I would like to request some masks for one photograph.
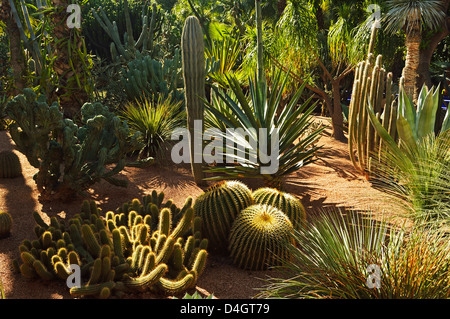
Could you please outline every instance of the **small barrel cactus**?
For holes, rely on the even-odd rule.
[[[254,270],[264,270],[272,266],[280,265],[290,258],[290,250],[289,246],[293,243],[293,227],[288,217],[282,212],[273,206],[256,204],[244,209],[238,216],[234,222],[230,232],[229,247],[230,255],[234,264],[243,269]]]
[[[12,223],[12,218],[10,214],[6,212],[0,212],[0,238],[5,238],[9,236],[10,234]]]
[[[306,212],[300,200],[290,194],[282,192],[276,189],[270,188],[261,188],[253,192],[253,196],[255,204],[261,204],[270,205],[277,208],[287,215],[294,227],[294,229],[298,229],[306,220]]]
[[[0,154],[0,178],[13,178],[18,177],[22,175],[22,170],[19,158],[18,157],[14,152],[10,151],[1,151]]]
[[[203,222],[203,230],[204,236],[210,241],[210,247],[214,247],[218,249],[226,249],[228,244],[229,232],[235,219],[241,211],[251,205],[253,201],[251,190],[243,183],[236,181],[222,181],[210,187],[203,193],[197,197],[194,206],[195,215],[202,218]]]

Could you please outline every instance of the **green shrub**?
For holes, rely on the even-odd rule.
[[[143,99],[142,101],[138,100],[134,103],[128,103],[121,112],[120,117],[129,125],[131,136],[139,132],[140,136],[139,140],[143,146],[139,153],[140,158],[154,157],[162,160],[166,159],[165,155],[169,150],[171,143],[171,134],[176,128],[185,126],[185,114],[181,102],[171,102],[170,99],[160,100],[156,103],[152,103],[149,99]]]
[[[126,154],[139,147],[138,134],[130,137],[128,125],[122,122],[114,113],[109,112],[107,107],[99,103],[85,103],[81,110],[82,120],[82,126],[77,126],[71,119],[65,119],[56,102],[49,106],[44,95],[38,96],[30,89],[24,89],[24,94],[18,95],[7,104],[7,113],[14,122],[10,126],[10,134],[19,151],[25,155],[32,166],[39,170],[34,177],[39,192],[44,200],[53,199],[71,199],[102,179],[119,186],[127,186],[125,181],[114,178],[126,165]]]
[[[327,211],[309,227],[295,233],[295,245],[291,246],[292,259],[286,264],[277,268],[280,272],[280,277],[269,278],[266,285],[261,290],[258,298],[284,298],[365,299],[370,298],[391,299],[433,299],[448,298],[450,293],[450,278],[448,274],[450,259],[449,241],[442,232],[425,232],[420,229],[392,229],[386,221],[378,221],[358,212],[333,210]]]

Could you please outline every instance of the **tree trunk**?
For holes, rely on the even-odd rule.
[[[83,79],[84,73],[84,68],[76,51],[80,49],[82,45],[82,38],[77,38],[74,45],[73,37],[76,37],[73,30],[69,29],[66,23],[67,16],[66,11],[68,4],[68,0],[52,0],[53,4],[58,10],[55,14],[53,20],[53,35],[55,38],[55,43],[53,48],[55,59],[53,67],[58,77],[58,87],[55,93],[58,98],[61,107],[65,116],[69,118],[74,118],[79,112],[82,106],[88,99],[87,93],[84,88],[79,86],[75,78],[75,73],[79,78],[82,87],[87,79]],[[69,53],[67,42],[72,41],[72,48]],[[74,57],[71,59],[70,54]],[[70,65],[71,62],[74,68]]]
[[[340,85],[340,80],[333,80],[332,83],[333,105],[333,111],[331,115],[333,131],[333,137],[337,140],[343,142],[348,141],[344,133],[343,124],[343,115],[341,102]]]
[[[2,5],[0,15],[0,21],[4,22],[6,26],[6,32],[7,32],[10,44],[10,63],[13,75],[14,81],[14,86],[12,90],[11,94],[16,95],[20,94],[26,86],[26,79],[27,69],[26,60],[23,49],[21,43],[20,33],[16,23],[11,13],[11,8],[8,0],[2,0]]]
[[[427,41],[427,46],[420,49],[419,57],[418,74],[416,85],[416,94],[418,95],[423,85],[425,84],[429,87],[433,86],[432,85],[430,71],[430,66],[433,54],[435,50],[438,45],[445,37],[449,35],[450,31],[450,18],[447,18],[446,23],[442,29],[433,35],[429,41]]]
[[[415,102],[417,101],[416,88],[417,74],[419,63],[419,57],[421,38],[421,34],[419,30],[415,29],[406,34],[406,38],[405,43],[407,50],[405,65],[402,72],[402,76],[404,83],[404,88],[406,93],[412,97]]]

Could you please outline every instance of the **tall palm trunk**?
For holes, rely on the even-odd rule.
[[[404,88],[406,93],[413,97],[413,101],[417,101],[416,85],[418,73],[417,72],[419,66],[420,44],[422,39],[420,29],[417,27],[406,34],[405,44],[407,51],[405,65],[402,72],[402,76],[404,83]]]
[[[66,23],[67,16],[66,11],[69,4],[69,0],[52,0],[53,5],[57,10],[53,18],[53,22],[54,50],[55,61],[53,66],[58,78],[58,86],[55,93],[58,99],[63,112],[66,117],[72,118],[78,114],[82,105],[87,101],[88,96],[83,85],[87,79],[83,78],[84,72],[82,62],[75,53],[82,47],[83,42],[82,38],[77,37],[73,29],[69,28]],[[71,50],[68,49],[68,41],[71,41]]]
[[[1,2],[0,21],[4,22],[8,36],[10,45],[10,65],[12,70],[14,81],[14,86],[11,93],[14,95],[20,94],[22,90],[26,87],[26,77],[27,70],[24,52],[21,43],[20,33],[18,28],[11,13],[11,8],[8,0],[2,0]]]

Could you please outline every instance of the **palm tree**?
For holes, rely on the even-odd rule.
[[[88,86],[89,68],[90,68],[83,38],[82,37],[80,31],[75,28],[71,29],[65,24],[68,17],[66,10],[69,4],[75,2],[68,0],[51,0],[56,11],[53,16],[53,24],[52,33],[54,38],[53,51],[55,58],[53,66],[55,72],[58,78],[58,87],[55,93],[63,110],[66,117],[72,118],[78,114],[82,106],[88,99],[89,85]]]
[[[418,92],[417,80],[419,64],[420,48],[423,36],[423,31],[424,27],[430,30],[435,31],[439,30],[445,22],[446,16],[446,6],[448,7],[448,0],[391,0],[386,3],[388,11],[384,18],[386,25],[386,32],[395,33],[402,29],[405,33],[405,44],[407,51],[405,65],[403,69],[402,76],[404,80],[404,87],[407,93],[412,95],[415,101],[417,100]]]

